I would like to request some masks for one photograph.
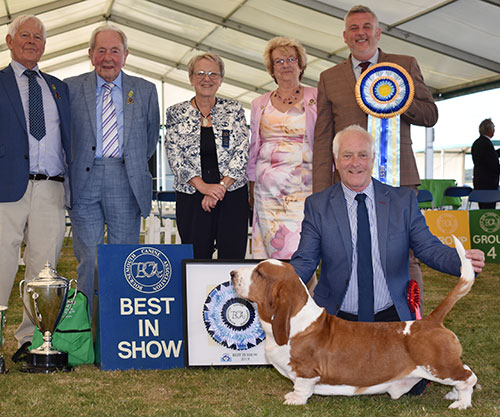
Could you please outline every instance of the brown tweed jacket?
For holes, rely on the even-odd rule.
[[[333,162],[332,149],[332,141],[337,132],[350,125],[357,124],[365,128],[367,127],[367,116],[358,105],[355,98],[355,87],[356,81],[351,62],[350,56],[347,60],[322,72],[318,85],[317,121],[315,127],[315,139],[313,151],[313,192],[318,192],[333,184],[332,166]],[[431,94],[425,84],[417,62],[414,57],[403,55],[387,54],[379,50],[379,62],[393,62],[406,69],[412,77],[415,88],[415,95],[412,103],[405,113],[401,116],[400,127],[400,158],[401,174],[400,181],[401,185],[420,185],[420,179],[411,145],[410,128],[411,124],[430,127],[436,123],[438,118],[438,111]]]

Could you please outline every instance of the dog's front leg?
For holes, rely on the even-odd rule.
[[[314,387],[319,380],[319,377],[311,378],[303,378],[297,377],[294,382],[294,391],[290,392],[285,395],[285,399],[284,404],[291,405],[301,405],[306,404],[307,400],[313,393]]]

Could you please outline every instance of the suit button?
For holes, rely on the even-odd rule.
[[[89,172],[90,170],[89,166],[88,168],[87,166],[86,171]]]
[[[96,146],[92,146],[92,150],[95,151],[96,150]]]
[[[29,157],[27,157],[29,156],[25,154],[24,157],[24,159],[28,160]]]

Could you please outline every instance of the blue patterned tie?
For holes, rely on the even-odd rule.
[[[29,129],[32,136],[38,140],[40,140],[46,135],[45,119],[44,115],[42,93],[41,88],[37,81],[37,72],[32,70],[25,70],[24,73],[29,79]]]
[[[369,322],[374,322],[374,305],[373,282],[373,273],[371,249],[371,243],[370,226],[366,204],[365,205],[366,193],[357,194],[355,198],[358,202],[357,211],[357,221],[358,225],[357,236],[357,258],[358,294],[358,321]]]
[[[102,107],[102,116],[103,158],[114,158],[118,156],[119,152],[117,121],[116,112],[112,97],[112,89],[116,86],[112,83],[107,83],[103,84],[104,90]]]

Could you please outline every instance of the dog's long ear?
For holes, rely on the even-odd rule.
[[[273,307],[274,313],[271,321],[273,334],[275,340],[278,345],[283,345],[288,343],[290,332],[291,303],[289,298],[291,294],[287,290],[287,286],[282,283],[278,283],[272,290],[271,300],[273,300]]]

